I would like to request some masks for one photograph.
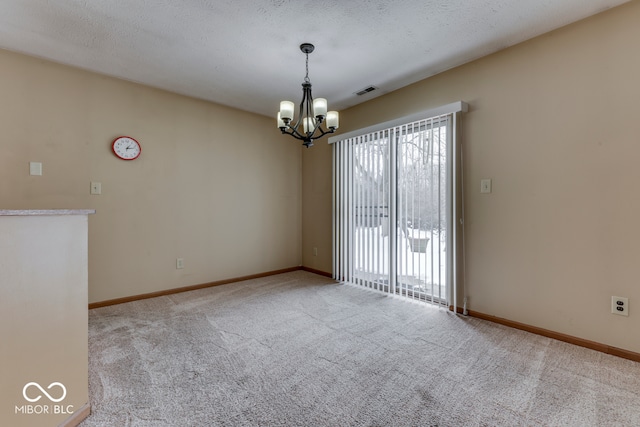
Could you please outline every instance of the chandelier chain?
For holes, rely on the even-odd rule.
[[[306,83],[310,83],[309,74],[309,65],[308,67],[309,61],[309,55],[308,53],[304,53],[306,54],[306,75],[304,80]]]

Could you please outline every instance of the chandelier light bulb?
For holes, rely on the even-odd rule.
[[[336,130],[339,126],[339,113],[336,111],[329,111],[327,114],[326,122],[326,126],[330,129]]]
[[[306,117],[303,122],[303,127],[304,133],[308,134],[309,133],[314,131],[315,126],[315,122],[313,118],[307,117]]]
[[[289,101],[281,101],[280,104],[280,117],[284,122],[293,120],[294,114],[294,109],[295,107],[293,102]]]
[[[317,118],[322,119],[326,116],[327,112],[327,100],[324,98],[317,98],[313,100],[313,104],[314,116]]]

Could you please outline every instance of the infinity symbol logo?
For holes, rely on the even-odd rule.
[[[24,386],[23,391],[23,396],[27,401],[32,402],[37,402],[43,396],[39,395],[35,398],[31,398],[27,396],[27,390],[30,386],[34,386],[40,390],[42,394],[46,395],[47,398],[53,402],[60,402],[65,398],[67,393],[66,388],[62,383],[58,382],[54,382],[50,384],[47,388],[49,390],[55,386],[59,386],[62,390],[62,396],[57,399],[54,398],[37,383],[35,382],[29,382]]]

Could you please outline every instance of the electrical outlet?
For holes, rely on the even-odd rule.
[[[318,252],[317,247],[314,247],[313,250],[313,256],[317,256],[318,254]]]
[[[176,261],[176,269],[183,269],[184,267],[184,259],[182,258],[177,258]]]
[[[622,297],[612,296],[611,307],[611,313],[626,316],[630,315],[629,314],[629,305],[628,298]]]

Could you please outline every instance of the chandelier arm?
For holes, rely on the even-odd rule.
[[[289,124],[288,128],[292,130],[293,133],[295,131],[296,134],[301,135],[301,133],[299,133],[297,129],[301,123],[301,118],[299,115],[298,119],[294,125]]]
[[[306,143],[312,142],[312,141],[320,138],[327,134],[334,133],[336,129],[330,128],[327,130],[323,129],[319,123],[314,129],[313,133],[309,134],[301,133],[294,128],[290,126],[286,128],[280,128],[282,134],[286,134],[291,136]],[[317,130],[321,133],[316,134]]]
[[[280,128],[282,133],[282,134],[286,134],[300,140],[305,140],[307,139],[306,135],[303,135],[299,133],[296,129],[291,127],[286,127],[288,128]]]
[[[313,101],[312,92],[312,86],[307,74],[305,81],[302,85],[303,89],[303,98],[300,104],[300,113],[299,120],[303,120],[303,131],[310,139],[315,131],[315,125],[313,129],[307,129],[307,132],[304,132],[304,125],[306,124],[304,120],[308,120],[309,118],[314,119],[313,114],[313,109],[312,105]],[[303,110],[306,110],[304,115],[302,114]]]
[[[313,139],[317,139],[327,134],[333,133],[335,132],[335,128],[330,128],[327,130],[325,130],[319,126],[321,125],[319,123],[318,126],[316,128],[317,131],[319,128],[320,134],[317,136],[315,136],[315,129],[314,131],[314,135]]]
[[[303,101],[300,103],[298,116],[295,124],[288,124],[286,128],[281,128],[282,133],[292,136],[295,138],[303,141],[307,139],[307,136],[297,130],[302,122],[303,115],[302,114],[303,110],[304,96]],[[286,131],[287,128],[290,131]]]
[[[302,122],[303,116],[302,111],[303,113],[303,106],[305,98],[303,94],[303,99],[299,106],[299,110],[297,119],[295,124],[288,124],[286,128],[290,130],[290,132],[286,132],[283,129],[281,133],[290,135],[298,139],[303,140],[307,137],[303,136],[298,130],[298,128]],[[304,82],[303,85],[304,88]]]

